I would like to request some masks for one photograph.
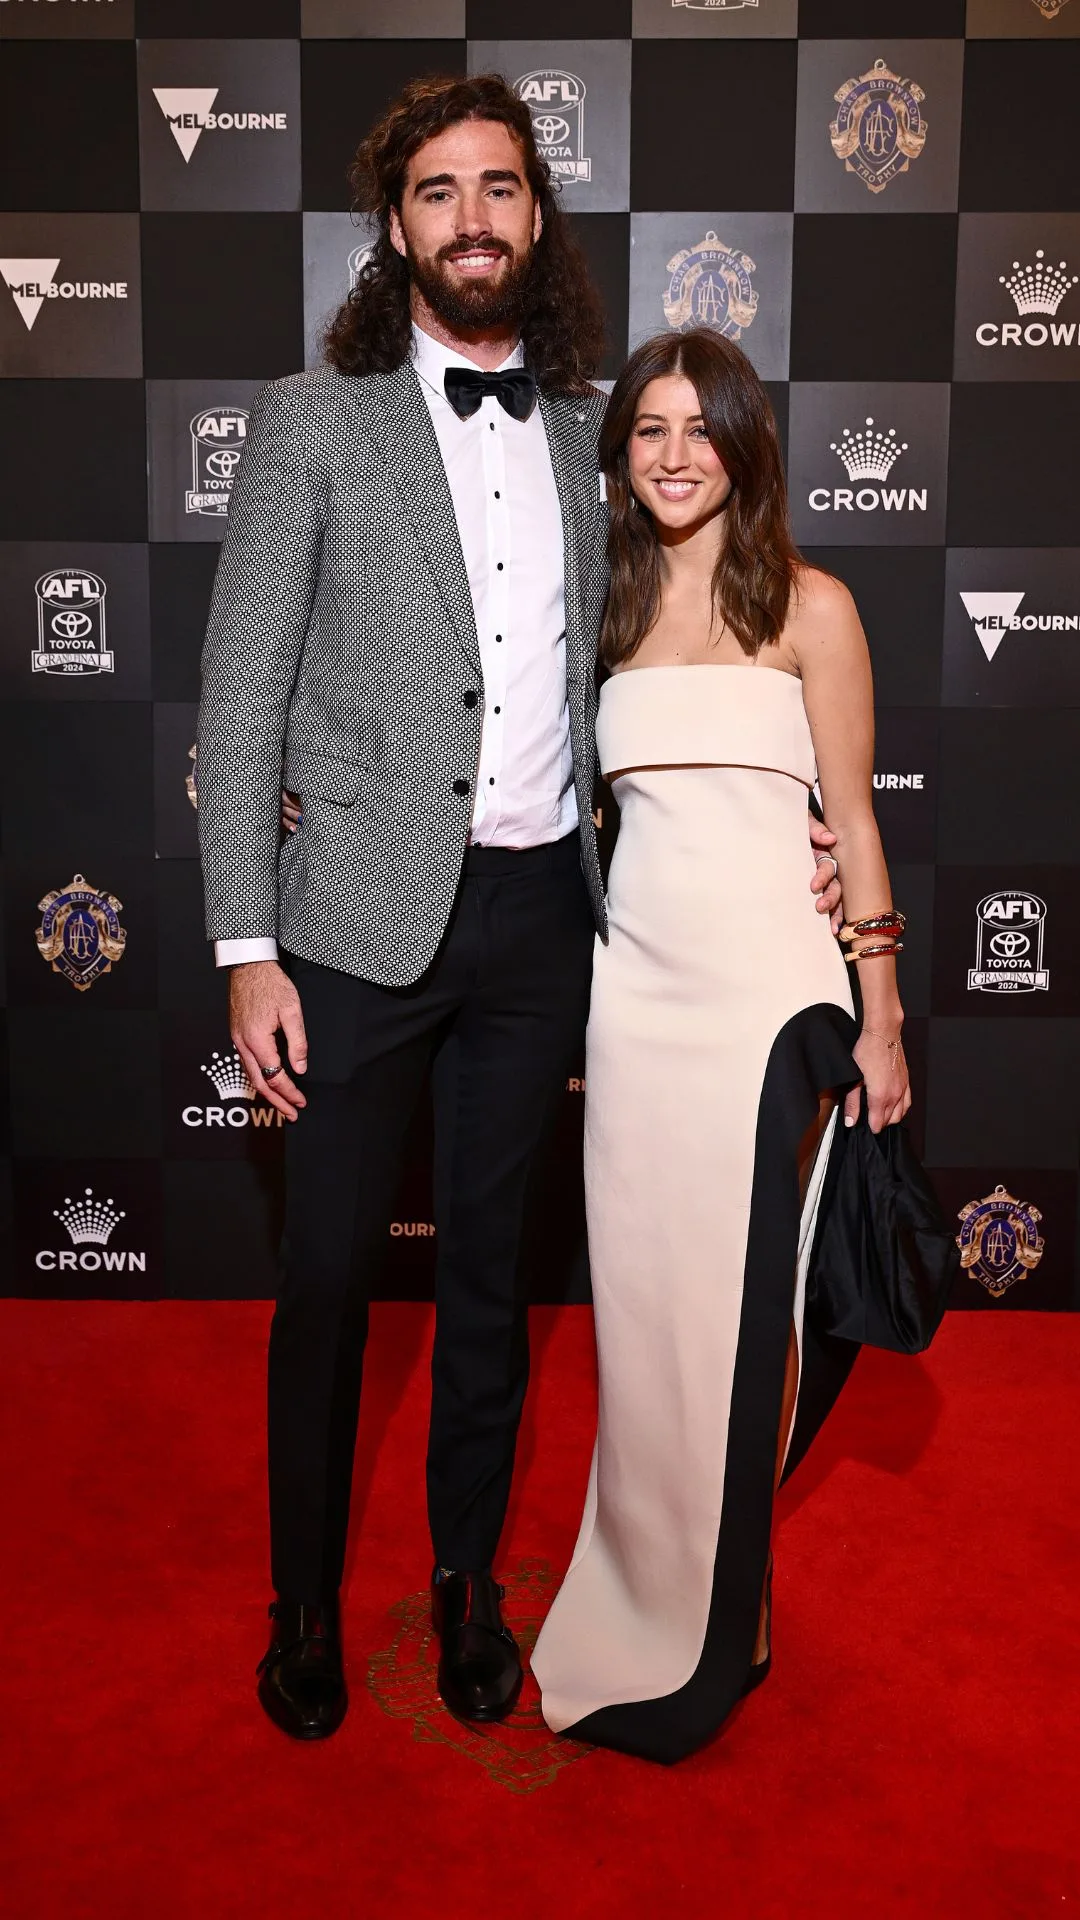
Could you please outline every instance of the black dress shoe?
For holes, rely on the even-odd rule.
[[[297,1740],[317,1740],[333,1735],[345,1717],[348,1701],[343,1671],[338,1602],[311,1606],[279,1599],[270,1605],[269,1614],[273,1624],[270,1645],[258,1667],[258,1698],[268,1716],[284,1732]]]
[[[441,1645],[437,1690],[453,1715],[472,1722],[499,1722],[512,1712],[522,1688],[523,1674],[517,1644],[502,1619],[501,1604],[506,1590],[496,1583],[489,1572],[454,1573],[432,1580],[432,1620]]]

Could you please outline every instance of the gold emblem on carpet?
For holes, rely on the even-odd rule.
[[[538,1688],[529,1670],[517,1709],[504,1723],[480,1726],[462,1725],[447,1711],[436,1690],[438,1646],[431,1624],[429,1593],[407,1595],[390,1609],[397,1628],[391,1645],[369,1661],[368,1686],[378,1705],[391,1717],[412,1722],[415,1740],[452,1747],[485,1768],[494,1780],[513,1793],[527,1793],[552,1783],[563,1768],[595,1750],[585,1744],[552,1734],[542,1718]],[[507,1574],[507,1618],[527,1663],[557,1583],[550,1565],[544,1560],[522,1559]]]

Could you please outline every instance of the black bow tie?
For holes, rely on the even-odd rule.
[[[445,370],[444,385],[447,400],[461,419],[469,418],[478,411],[485,396],[493,397],[515,420],[524,421],[531,415],[536,400],[536,384],[532,375],[522,369],[503,372],[485,372],[455,365]]]

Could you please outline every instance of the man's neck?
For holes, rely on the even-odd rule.
[[[419,292],[414,287],[411,302],[412,319],[415,326],[443,346],[455,350],[482,370],[491,371],[501,366],[519,344],[520,332],[516,327],[502,327],[459,332],[449,326],[438,316]]]

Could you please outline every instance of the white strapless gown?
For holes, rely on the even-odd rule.
[[[834,1116],[800,1207],[797,1151],[823,1091],[854,1081],[852,1000],[843,956],[812,895],[807,799],[817,771],[799,680],[774,668],[726,666],[627,670],[604,684],[596,729],[602,769],[632,768],[615,785],[622,818],[609,881],[609,944],[597,943],[586,1065],[586,1192],[600,1382],[599,1432],[578,1547],[532,1657],[550,1727],[656,1759],[674,1760],[711,1737],[742,1692],[752,1655],[768,1549],[786,1351],[793,1312],[800,1341],[800,1389],[787,1465],[803,1452],[854,1358],[854,1348],[818,1337],[803,1319],[805,1271]]]

